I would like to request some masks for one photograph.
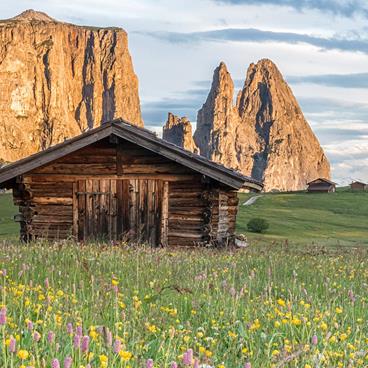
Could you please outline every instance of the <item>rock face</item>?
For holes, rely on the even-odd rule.
[[[104,28],[82,27],[56,21],[43,13],[29,10],[13,18],[0,22],[0,78],[1,82],[0,99],[0,160],[13,161],[48,147],[116,117],[121,117],[139,126],[143,126],[138,91],[138,81],[134,71],[128,48],[126,31],[118,28]]]
[[[196,152],[197,148],[194,142],[192,134],[192,126],[189,120],[185,117],[180,118],[177,116],[169,112],[167,121],[163,129],[163,139],[168,141],[189,151]]]
[[[224,63],[215,69],[212,85],[207,100],[198,113],[197,122],[197,129],[194,135],[194,139],[202,155],[233,168],[264,182],[265,190],[295,190],[304,189],[307,182],[318,177],[330,178],[330,168],[329,163],[316,137],[313,133],[289,87],[274,63],[264,58],[256,64],[251,64],[248,69],[243,89],[238,93],[235,106],[233,102],[233,83]]]

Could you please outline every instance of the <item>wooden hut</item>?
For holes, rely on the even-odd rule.
[[[355,181],[350,184],[350,186],[351,190],[356,191],[364,191],[368,190],[368,184],[359,181]]]
[[[263,189],[261,183],[185,150],[159,138],[150,131],[134,126],[122,120],[116,120],[7,166],[0,170],[0,187],[12,189],[15,204],[19,206],[19,220],[22,240],[31,240],[39,238],[60,239],[72,237],[81,241],[94,240],[125,240],[131,242],[146,243],[156,246],[186,246],[213,242],[214,244],[228,242],[234,235],[238,201],[237,190],[243,187],[256,191]]]
[[[324,178],[319,178],[307,183],[307,191],[310,192],[324,192],[328,193],[335,192],[336,190],[336,183]]]

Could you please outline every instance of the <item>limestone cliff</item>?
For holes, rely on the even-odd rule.
[[[116,117],[122,117],[139,126],[143,126],[138,91],[138,81],[133,68],[131,57],[128,50],[127,35],[124,30],[117,28],[106,28],[84,27],[58,22],[43,13],[29,10],[14,18],[0,21],[0,78],[1,82],[0,99],[0,158],[6,161],[13,161],[43,149]]]
[[[215,71],[213,81],[207,100],[198,114],[197,121],[197,129],[194,135],[194,139],[202,155],[236,169],[259,180],[264,181],[265,190],[296,190],[305,188],[307,182],[318,177],[330,178],[330,168],[329,163],[316,137],[313,133],[288,85],[275,65],[270,60],[264,59],[255,64],[251,64],[247,72],[244,88],[238,93],[235,106],[233,102],[233,82],[223,62]]]
[[[169,112],[167,121],[163,128],[163,139],[168,141],[189,151],[196,152],[197,148],[194,142],[192,134],[192,126],[189,120],[185,117],[180,118],[177,116]]]

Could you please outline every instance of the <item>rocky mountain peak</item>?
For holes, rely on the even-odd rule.
[[[46,14],[32,10],[28,10],[14,18],[0,22],[0,69],[1,89],[0,110],[2,118],[0,120],[0,158],[9,163],[77,135],[86,130],[97,126],[104,122],[121,117],[136,125],[143,126],[138,89],[138,80],[135,74],[131,57],[128,48],[127,32],[117,28],[106,28],[86,27],[55,21]]]
[[[52,18],[45,13],[44,12],[36,11],[32,9],[29,9],[12,18],[11,19],[15,21],[28,21],[26,22],[32,21],[51,22],[55,22],[55,19]]]
[[[189,151],[196,152],[197,148],[194,142],[192,134],[192,126],[190,122],[187,117],[179,117],[169,112],[168,117],[166,123],[163,128],[163,139],[175,144]]]
[[[264,182],[266,190],[294,190],[303,189],[308,181],[319,176],[329,178],[330,172],[329,163],[309,125],[305,119],[297,101],[276,65],[270,59],[263,59],[250,65],[247,71],[243,89],[238,93],[236,105],[233,105],[233,82],[225,64],[221,62],[214,72],[213,81],[206,102],[198,112],[197,123],[197,129],[194,135],[195,142],[204,156],[233,168]]]

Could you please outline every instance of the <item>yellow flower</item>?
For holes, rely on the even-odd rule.
[[[339,307],[336,307],[335,310],[337,314],[341,314],[343,312],[343,308]]]
[[[112,279],[111,283],[113,287],[114,286],[118,286],[119,285],[119,281],[115,279]]]
[[[100,367],[102,368],[106,368],[108,365],[108,357],[105,355],[100,355],[99,357],[100,363]]]
[[[19,350],[17,354],[18,357],[22,360],[26,360],[29,356],[29,355],[28,351],[24,350]]]
[[[228,336],[232,338],[236,338],[237,336],[237,334],[233,333],[235,332],[229,331],[228,334]]]
[[[272,351],[271,355],[273,356],[277,356],[281,353],[279,351],[275,349],[275,350]]]
[[[283,299],[279,298],[277,301],[278,305],[279,305],[283,307],[287,304],[286,303]]]
[[[305,368],[311,368],[313,367],[309,364],[305,364],[304,367]]]
[[[130,352],[121,350],[119,353],[119,355],[123,361],[128,361],[132,358],[133,354]]]

